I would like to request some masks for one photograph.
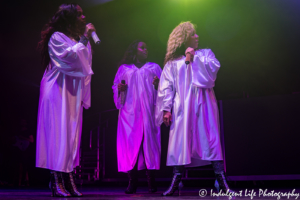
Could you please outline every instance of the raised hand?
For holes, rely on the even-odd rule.
[[[156,75],[153,79],[152,85],[153,84],[154,85],[156,90],[158,89],[159,79]]]
[[[90,23],[86,25],[84,36],[88,38],[91,37],[91,33],[94,32],[96,32],[96,30],[93,24],[91,23]]]
[[[171,125],[172,119],[172,114],[170,112],[166,111],[164,111],[163,117],[163,121],[164,123],[167,127]]]
[[[189,52],[193,57],[195,54],[195,52],[194,48],[188,47],[185,52],[185,54],[186,56]]]

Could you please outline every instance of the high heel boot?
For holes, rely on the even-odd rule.
[[[181,180],[184,168],[184,166],[175,166],[173,169],[173,173],[174,173],[172,181],[170,186],[163,194],[162,192],[162,196],[172,196],[174,192],[178,190],[178,194],[180,194],[180,190],[182,187],[183,186]]]
[[[71,196],[69,192],[65,189],[64,182],[62,177],[62,173],[61,172],[51,171],[50,185],[49,183],[49,185],[52,192],[52,196],[55,197],[55,196],[62,197],[67,197]]]
[[[218,192],[221,190],[225,193],[228,191],[230,193],[235,193],[234,191],[230,189],[227,183],[226,177],[224,173],[224,172],[219,173],[221,174],[215,174],[216,180],[215,179],[215,183],[214,185]]]
[[[147,175],[148,189],[149,193],[154,193],[158,190],[157,189],[155,181],[155,170],[148,170],[147,168],[146,175]]]
[[[226,193],[227,191],[231,193],[234,193],[234,191],[230,189],[227,182],[226,177],[224,170],[224,165],[223,161],[212,161],[213,168],[215,173],[216,180],[214,185],[219,193],[220,189],[221,190]]]
[[[138,184],[137,171],[136,167],[132,169],[133,170],[128,171],[129,183],[127,189],[125,191],[126,194],[131,194],[136,193],[137,185]]]
[[[78,191],[76,186],[74,180],[73,172],[69,172],[71,173],[63,173],[63,174],[65,185],[66,190],[71,194],[71,196],[79,197],[83,196],[81,195],[83,194]]]

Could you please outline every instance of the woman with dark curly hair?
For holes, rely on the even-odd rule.
[[[45,72],[41,82],[40,91],[37,132],[37,136],[36,167],[46,168],[51,170],[51,182],[50,184],[53,196],[82,196],[75,186],[72,172],[75,167],[79,165],[79,151],[81,136],[83,107],[90,108],[90,83],[93,72],[91,68],[92,60],[91,47],[88,40],[95,28],[91,23],[86,26],[85,17],[80,6],[76,4],[62,4],[41,33],[42,38],[38,45],[41,52],[42,59]]]
[[[119,111],[119,115],[117,135],[117,147],[118,171],[123,172],[128,172],[129,180],[129,184],[125,192],[126,194],[136,193],[138,179],[137,174],[137,170],[147,169],[146,173],[148,182],[149,190],[152,193],[157,191],[155,183],[155,176],[154,172],[160,168],[160,154],[161,150],[160,135],[160,127],[155,126],[154,116],[158,82],[162,70],[158,64],[146,61],[148,54],[147,47],[144,42],[137,40],[130,44],[121,62],[114,80],[114,84],[112,87],[114,94],[114,101],[116,106]]]

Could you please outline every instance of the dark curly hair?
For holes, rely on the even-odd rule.
[[[124,64],[131,64],[135,62],[134,59],[135,55],[136,57],[137,51],[137,50],[139,42],[144,42],[140,40],[136,40],[134,41],[130,44],[125,52],[123,57],[121,61],[119,62],[118,66],[120,66]]]
[[[44,69],[46,69],[50,61],[50,57],[48,51],[48,43],[53,33],[57,31],[65,34],[74,36],[78,36],[81,34],[82,30],[78,27],[77,22],[78,17],[79,13],[78,14],[77,8],[78,4],[72,3],[70,4],[62,4],[48,23],[44,26],[42,31],[41,32],[41,39],[37,47],[41,54],[42,58],[42,65]]]

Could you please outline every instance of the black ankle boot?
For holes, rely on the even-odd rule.
[[[155,181],[155,170],[147,170],[146,173],[147,177],[148,187],[149,193],[154,193],[158,190],[157,189]]]
[[[172,196],[174,192],[178,190],[178,194],[179,193],[181,188],[182,188],[181,177],[182,179],[182,174],[180,173],[175,173],[172,180],[170,187],[163,193],[162,192],[162,196]]]
[[[63,177],[62,179],[62,174],[61,172],[51,171],[51,175],[50,182],[49,186],[52,192],[52,196],[55,197],[55,196],[62,197],[67,197],[71,196],[69,192],[65,189],[64,182]]]
[[[220,190],[222,190],[225,194],[228,190],[228,192],[233,193],[234,193],[234,191],[230,189],[227,182],[226,177],[224,172],[222,172],[218,174],[215,174],[216,180],[214,185],[219,193]]]
[[[170,186],[167,191],[166,190],[163,194],[162,192],[162,196],[172,196],[175,191],[178,190],[178,193],[180,193],[180,189],[184,186],[183,185],[181,181],[181,179],[183,174],[184,168],[184,166],[175,166],[173,169],[173,173],[174,175]]]
[[[72,172],[68,173],[63,173],[63,176],[66,190],[71,194],[71,196],[81,197],[82,195],[83,194],[78,191],[74,181],[74,177]]]
[[[135,168],[133,169],[129,171],[128,170],[129,184],[126,190],[125,191],[126,194],[131,194],[136,193],[137,186],[138,182],[137,173],[137,169]]]
[[[226,193],[227,191],[231,192],[235,192],[231,190],[228,185],[227,182],[224,170],[224,164],[223,160],[219,160],[221,161],[212,161],[212,165],[214,170],[216,179],[215,184],[215,186],[218,192],[221,190]]]

